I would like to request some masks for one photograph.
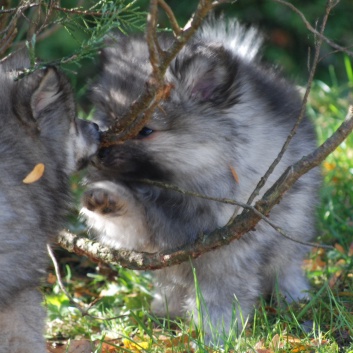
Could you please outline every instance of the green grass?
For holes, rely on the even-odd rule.
[[[224,351],[269,353],[276,352],[320,352],[324,353],[353,352],[353,136],[350,136],[325,162],[322,167],[324,181],[321,191],[321,201],[318,211],[318,241],[336,246],[334,250],[313,249],[305,264],[306,271],[312,284],[312,297],[308,303],[297,303],[290,305],[277,305],[262,301],[255,313],[254,319],[238,337],[225,338]],[[62,293],[52,274],[44,288],[48,313],[47,342],[61,344],[62,352],[68,351],[74,339],[79,343],[85,339],[94,342],[94,352],[211,352],[203,343],[203,336],[194,326],[182,322],[156,318],[148,313],[152,290],[150,274],[135,272],[110,266],[97,266],[82,258],[57,249],[57,255],[61,263],[65,286],[74,298],[75,305]],[[320,144],[332,134],[345,118],[353,86],[353,71],[349,59],[344,59],[347,75],[347,85],[338,85],[332,68],[330,72],[332,82],[328,85],[317,80],[314,84],[308,107],[308,112],[316,127]],[[72,228],[77,231],[83,230],[78,222]],[[203,299],[199,295],[200,305]],[[74,187],[79,180],[74,180]]]

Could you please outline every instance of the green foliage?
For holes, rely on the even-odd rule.
[[[88,337],[92,339],[100,339],[108,334],[111,339],[122,334],[129,335],[137,329],[131,322],[131,317],[137,318],[142,317],[142,311],[147,307],[147,303],[150,297],[150,281],[148,275],[141,275],[122,269],[112,269],[107,267],[96,273],[93,268],[86,268],[90,271],[84,276],[79,276],[76,272],[73,277],[70,272],[76,268],[71,269],[67,264],[66,268],[65,287],[74,297],[74,304],[65,296],[56,282],[46,288],[47,293],[45,303],[48,310],[49,328],[47,334],[52,340],[67,338]],[[76,266],[84,267],[88,264],[81,263]],[[94,305],[90,306],[93,301]],[[132,321],[136,324],[136,320]]]
[[[117,1],[107,0],[96,1],[85,1],[82,7],[74,7],[79,1],[67,2],[67,8],[64,1],[62,5],[63,10],[59,10],[55,13],[54,24],[59,26],[54,28],[54,33],[47,39],[42,40],[38,45],[38,50],[39,56],[45,63],[49,62],[56,65],[64,65],[69,62],[78,65],[82,59],[89,58],[94,58],[101,47],[105,35],[116,28],[120,31],[125,31],[129,28],[135,28],[142,29],[145,22],[145,14],[140,11],[135,1],[121,0]]]
[[[353,137],[351,134],[340,146],[337,150],[328,157],[324,163],[322,168],[325,182],[322,192],[322,203],[319,211],[320,215],[319,219],[322,220],[319,225],[321,239],[333,242],[337,241],[347,248],[352,243],[353,225],[353,215],[352,211],[353,199],[352,185],[353,179]],[[310,100],[309,110],[309,114],[315,122],[320,143],[326,140],[340,124],[346,116],[353,86],[351,61],[346,57],[341,57],[342,63],[346,68],[347,80],[345,85],[338,85],[334,69],[330,68],[331,80],[331,84],[327,84],[321,81],[315,81]]]

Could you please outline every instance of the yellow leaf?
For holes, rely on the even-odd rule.
[[[231,165],[230,168],[232,174],[235,181],[239,184],[239,179],[238,175],[235,170]]]
[[[332,288],[335,286],[338,280],[341,276],[342,272],[342,270],[339,270],[337,271],[333,274],[329,280],[329,287]]]
[[[136,343],[128,339],[123,338],[122,341],[124,345],[126,348],[137,352],[139,351],[148,349],[149,345],[149,343],[147,342],[136,342]]]
[[[37,164],[36,164],[32,171],[23,179],[23,183],[28,184],[29,184],[33,183],[37,181],[42,177],[44,173],[45,167],[43,163],[39,163]]]
[[[284,337],[286,341],[292,343],[301,344],[302,340],[299,338],[292,336],[288,335]]]
[[[331,163],[326,161],[323,162],[323,166],[327,171],[331,171],[335,169],[336,168],[336,164],[335,163]]]
[[[300,344],[296,345],[293,349],[292,347],[291,351],[293,353],[307,352],[310,351],[310,346],[306,345],[301,345]]]

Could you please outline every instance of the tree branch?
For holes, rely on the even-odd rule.
[[[144,92],[130,108],[129,113],[111,126],[107,131],[102,134],[102,147],[106,147],[126,140],[136,136],[150,118],[156,107],[160,102],[167,97],[170,89],[169,85],[165,83],[164,78],[165,73],[171,62],[176,56],[199,27],[204,19],[211,10],[215,7],[215,3],[210,0],[201,0],[191,20],[185,28],[179,31],[168,51],[164,52],[160,50],[156,33],[157,13],[158,5],[162,3],[161,7],[169,12],[168,8],[164,6],[162,1],[156,0],[151,0],[148,18],[147,34],[146,34],[150,57],[151,64],[153,69],[150,78],[146,84],[146,88]],[[174,17],[167,13],[168,17],[174,21],[171,27],[175,26]]]
[[[162,0],[158,0],[158,2],[161,7],[164,11],[168,17],[171,27],[173,30],[173,32],[176,37],[180,35],[182,31],[178,23],[177,19],[176,19],[172,10],[166,2]]]
[[[349,111],[345,120],[332,136],[328,139],[317,149],[288,168],[268,191],[264,195],[261,200],[257,201],[254,208],[239,203],[244,209],[242,213],[234,218],[233,222],[224,227],[206,235],[201,235],[195,244],[189,244],[177,249],[172,249],[156,253],[151,253],[139,252],[128,250],[112,250],[86,238],[75,235],[65,232],[59,236],[58,243],[67,250],[78,254],[87,256],[94,261],[99,261],[118,265],[135,270],[153,270],[182,263],[190,258],[197,258],[202,254],[228,244],[232,241],[239,239],[254,228],[260,220],[263,220],[263,215],[269,215],[272,208],[279,203],[284,194],[289,190],[299,178],[313,168],[317,166],[332,152],[336,149],[353,130],[353,106],[349,106]]]

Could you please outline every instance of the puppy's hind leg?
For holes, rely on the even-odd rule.
[[[299,263],[295,263],[288,264],[283,270],[282,274],[279,276],[278,281],[279,289],[281,293],[285,298],[287,302],[302,300],[308,300],[310,297],[308,291],[310,287],[306,279]]]
[[[186,312],[184,303],[186,298],[186,294],[187,290],[183,286],[170,284],[155,288],[154,298],[151,304],[151,310],[154,315],[161,317],[167,317],[172,319],[177,318],[185,318]]]

